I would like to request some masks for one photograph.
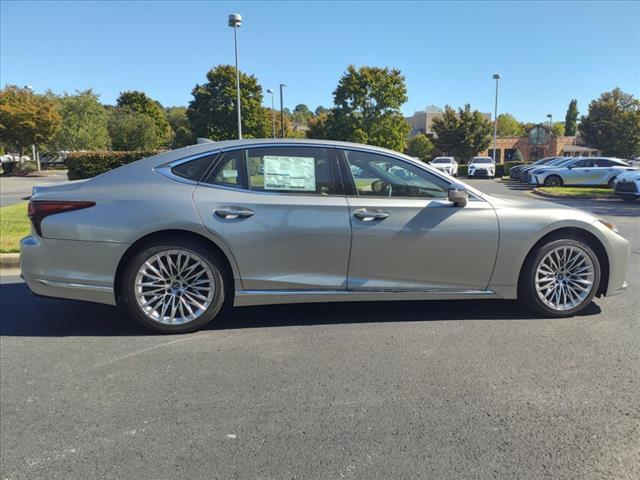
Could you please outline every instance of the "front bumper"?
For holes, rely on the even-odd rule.
[[[20,260],[22,276],[33,294],[49,297],[79,300],[115,305],[114,282],[117,267],[128,246],[120,243],[82,241],[50,239],[44,239],[35,235],[22,238]]]

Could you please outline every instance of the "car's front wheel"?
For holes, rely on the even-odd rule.
[[[556,175],[551,175],[547,177],[546,177],[544,181],[544,186],[551,187],[559,187],[563,185],[563,181],[562,178]]]
[[[186,333],[202,328],[217,316],[222,308],[225,300],[225,278],[223,264],[203,245],[199,242],[186,239],[174,239],[147,246],[132,256],[124,273],[121,300],[124,307],[132,317],[145,327],[160,333]]]
[[[566,317],[575,315],[589,305],[595,294],[600,283],[601,269],[597,256],[589,245],[583,240],[579,238],[563,238],[552,240],[543,244],[530,254],[526,261],[520,278],[518,295],[520,300],[532,310],[545,316]]]

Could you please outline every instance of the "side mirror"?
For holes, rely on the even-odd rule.
[[[468,192],[464,186],[458,184],[454,184],[449,188],[448,193],[448,200],[458,207],[463,207],[467,205],[469,195]]]

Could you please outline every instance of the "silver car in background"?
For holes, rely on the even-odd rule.
[[[635,169],[625,161],[621,159],[600,157],[591,157],[589,158],[576,158],[558,165],[538,168],[530,172],[530,183],[538,185],[551,186],[562,186],[566,185],[581,186],[607,186],[613,189],[615,178],[623,172]]]
[[[206,143],[164,153],[138,161],[83,182],[36,188],[29,205],[33,233],[22,240],[21,269],[28,286],[37,295],[121,305],[134,319],[156,332],[175,333],[197,330],[218,316],[225,304],[234,306],[292,303],[385,300],[519,299],[538,314],[565,317],[581,312],[595,296],[620,294],[626,287],[625,274],[629,259],[629,243],[608,223],[588,213],[536,200],[505,199],[487,195],[407,156],[389,150],[357,144],[310,140],[250,140]]]

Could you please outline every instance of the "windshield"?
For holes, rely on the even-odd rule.
[[[492,159],[487,157],[477,157],[472,160],[472,163],[481,164],[488,164],[493,163]]]
[[[452,163],[451,160],[452,159],[444,158],[435,158],[432,163],[437,164],[447,164]]]

